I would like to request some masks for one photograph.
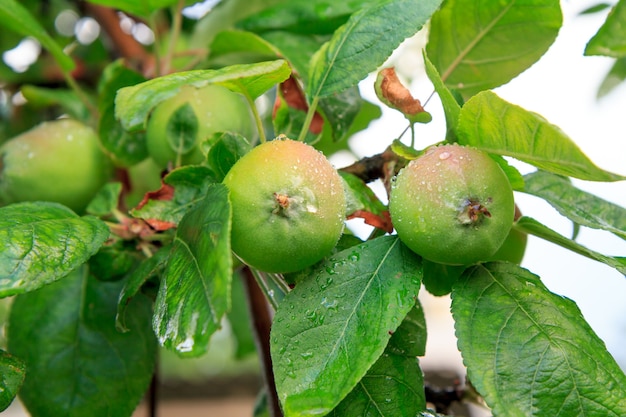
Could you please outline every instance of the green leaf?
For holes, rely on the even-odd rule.
[[[385,351],[372,366],[364,377],[350,393],[328,416],[333,417],[360,417],[364,416],[381,417],[391,416],[396,417],[415,417],[417,413],[423,410],[426,404],[423,386],[423,374],[417,358],[398,355]]]
[[[264,9],[280,3],[287,3],[287,0],[231,0],[220,2],[219,7],[215,7],[206,15],[196,23],[191,34],[189,45],[193,48],[203,47],[204,48],[212,41],[220,31],[233,29],[237,22],[249,16],[257,14]]]
[[[9,350],[24,360],[28,370],[24,384],[20,392],[20,398],[33,417],[60,416],[75,417],[114,417],[131,415],[147,389],[151,380],[156,357],[156,341],[150,327],[151,301],[145,297],[137,297],[128,307],[131,333],[123,334],[116,331],[114,321],[118,295],[122,283],[103,283],[89,276],[87,269],[83,267],[73,272],[62,280],[33,292],[16,297],[12,306],[9,324]]]
[[[606,230],[626,240],[626,209],[574,187],[570,181],[565,178],[542,171],[538,171],[525,176],[525,185],[524,192],[540,197],[548,202],[561,214],[579,225],[597,229]]]
[[[153,326],[161,344],[183,356],[198,356],[206,352],[211,335],[220,328],[222,318],[230,306],[232,267],[232,260],[230,250],[230,225],[231,211],[226,187],[221,184],[213,184],[208,190],[205,198],[185,215],[179,224],[167,264],[163,273],[155,307]]]
[[[327,0],[291,0],[291,1],[271,7],[248,17],[237,23],[238,27],[254,32],[264,32],[277,30],[305,34],[331,34],[340,26],[345,23],[351,14],[373,2],[372,0],[345,0],[341,2],[334,2]]]
[[[423,55],[426,73],[433,85],[441,101],[447,126],[446,140],[449,142],[456,142],[456,131],[461,107],[451,92],[441,78],[437,70],[424,50]]]
[[[128,132],[124,129],[119,121],[115,117],[115,112],[114,105],[110,105],[101,112],[98,127],[98,133],[101,144],[117,165],[125,167],[130,167],[144,160],[148,155],[145,131]]]
[[[418,356],[424,356],[426,352],[426,344],[427,338],[426,323],[424,315],[424,311],[419,301],[416,301],[416,305],[412,308],[404,319],[401,324],[393,334],[387,346],[386,351],[393,354],[414,358]]]
[[[490,91],[485,91],[471,98],[461,109],[458,128],[458,140],[461,144],[474,146],[491,153],[513,157],[547,171],[562,175],[593,181],[617,181],[626,179],[625,177],[602,170],[593,163],[562,130],[547,121],[539,115],[507,102]]]
[[[282,94],[279,94],[274,107],[272,124],[273,124],[274,131],[291,138],[298,137],[307,116],[307,111],[291,105]],[[321,132],[316,131],[312,131],[313,129],[309,128],[306,133],[305,138],[302,139],[303,142],[311,144],[316,143],[319,139]]]
[[[596,34],[591,38],[586,47],[584,53],[586,55],[600,55],[609,56],[617,58],[621,58],[626,57],[626,0],[619,0],[610,12],[605,21]]]
[[[448,0],[431,19],[427,52],[445,83],[463,94],[467,98],[481,91],[493,88],[506,83],[535,63],[547,50],[554,41],[562,24],[561,3],[557,0],[530,0],[524,1],[508,0],[487,2],[479,0]]]
[[[111,63],[105,67],[99,80],[97,88],[98,96],[98,106],[101,111],[106,108],[114,104],[117,91],[123,87],[132,86],[146,81],[146,78],[139,73],[128,68],[124,61],[120,59]]]
[[[171,116],[166,125],[166,132],[169,146],[179,157],[185,154],[195,147],[198,128],[198,119],[192,107],[189,103],[185,103],[174,111]]]
[[[277,389],[286,416],[309,415],[313,409],[320,416],[335,408],[361,379],[382,354],[390,337],[414,305],[421,281],[421,261],[394,236],[385,236],[348,249],[333,256],[323,263],[306,279],[299,282],[280,304],[272,326],[270,344]]]
[[[575,303],[568,299],[549,292],[538,277],[528,271],[509,263],[490,263],[469,268],[459,283],[454,287],[452,295],[452,311],[455,321],[458,342],[470,380],[492,409],[495,416],[626,416],[626,376],[608,352],[604,344],[587,324]]]
[[[243,31],[231,30],[226,30],[217,34],[210,46],[210,59],[212,65],[220,64],[224,63],[228,65],[264,61],[271,59],[276,59],[280,54],[278,50],[270,43],[255,33]]]
[[[98,133],[102,144],[118,165],[127,167],[132,166],[145,159],[148,155],[146,141],[144,132],[127,132],[115,117],[115,99],[117,91],[121,88],[138,84],[145,81],[144,77],[140,74],[127,68],[122,61],[118,60],[108,65],[103,72],[98,87],[98,105],[100,112],[100,117],[98,123]]]
[[[304,77],[308,72],[310,60],[315,53],[330,37],[328,36],[299,34],[282,31],[263,32],[260,36],[280,51],[280,55],[289,62],[294,71]]]
[[[69,56],[64,53],[62,49],[46,31],[32,14],[21,4],[14,0],[3,0],[0,4],[0,20],[3,30],[12,31],[24,36],[31,36],[41,43],[42,46],[52,54],[63,71],[68,72],[74,69],[75,63]]]
[[[59,204],[44,202],[20,203],[0,208],[0,292],[0,298],[31,291],[63,277],[83,263],[98,250],[109,236],[109,230],[103,222],[91,216],[80,217],[69,209]]]
[[[86,208],[86,212],[99,217],[103,217],[112,214],[117,208],[122,189],[122,184],[119,182],[109,182],[104,185],[95,196]]]
[[[116,329],[120,332],[128,332],[129,329],[126,323],[126,316],[127,308],[132,298],[136,296],[149,279],[155,276],[159,276],[165,267],[170,251],[170,247],[166,246],[157,251],[149,258],[143,260],[136,269],[134,269],[126,281],[120,293],[116,315]]]
[[[408,314],[391,338],[384,352],[381,356],[352,391],[328,416],[333,417],[389,416],[400,417],[415,417],[417,413],[423,410],[426,405],[423,383],[423,374],[416,356],[425,354],[426,332],[426,324],[421,306],[417,305]]]
[[[136,242],[117,241],[113,244],[104,246],[94,255],[90,258],[88,262],[91,273],[97,279],[104,281],[115,281],[124,278],[135,266],[139,259],[136,253]]]
[[[366,129],[372,121],[381,117],[382,112],[379,106],[365,100],[362,100],[359,113],[355,117],[350,127],[343,137],[336,140],[338,132],[333,132],[329,123],[325,123],[322,138],[316,143],[315,147],[326,155],[329,156],[336,152],[341,150],[350,151],[348,141],[346,139],[361,131]]]
[[[509,164],[507,160],[502,157],[498,155],[490,154],[490,157],[495,160],[508,178],[512,188],[515,191],[520,191],[524,189],[524,178],[517,168]]]
[[[327,122],[330,124],[333,140],[336,141],[340,140],[346,136],[355,119],[359,113],[363,102],[358,87],[353,87],[347,89],[340,93],[336,93],[319,100],[319,107],[323,112]]]
[[[8,408],[16,396],[25,379],[26,367],[23,361],[16,357],[0,349],[0,412]]]
[[[151,110],[162,101],[177,94],[183,86],[190,85],[198,88],[211,84],[221,85],[233,91],[246,94],[255,99],[272,87],[288,78],[291,71],[286,61],[282,60],[249,64],[235,65],[215,70],[199,70],[175,73],[161,77],[133,86],[119,89],[115,103],[115,113],[125,129],[130,131],[139,130],[143,128]]]
[[[592,5],[585,9],[578,13],[581,15],[592,14],[603,11],[612,7],[613,6],[609,3],[599,3]]]
[[[514,227],[522,232],[536,236],[570,250],[581,255],[605,264],[617,270],[621,273],[626,275],[626,257],[612,257],[601,254],[591,250],[559,234],[536,220],[529,217],[523,216],[515,223]]]
[[[382,64],[400,44],[403,40],[419,31],[421,28],[440,5],[441,0],[386,0],[368,4],[352,15],[348,21],[336,31],[330,41],[321,48],[312,59],[308,76],[307,94],[311,99],[327,96],[354,86]]]
[[[622,84],[626,78],[626,58],[618,58],[615,62],[603,80],[599,88],[598,87],[597,97],[601,98],[607,95],[611,92],[618,86]]]
[[[409,161],[416,159],[425,152],[422,150],[418,150],[411,146],[402,142],[400,139],[394,139],[391,144],[390,148],[393,153],[406,160]]]
[[[143,219],[152,225],[154,221],[169,223],[173,226],[180,222],[185,213],[205,198],[206,193],[211,184],[217,182],[213,172],[210,168],[204,166],[188,165],[174,170],[169,173],[163,178],[164,188],[173,190],[173,195],[168,195],[164,197],[155,199],[151,199],[139,208],[131,210],[131,213],[134,217]]]
[[[207,162],[209,167],[213,170],[216,180],[221,182],[232,166],[244,155],[251,150],[252,146],[248,140],[243,136],[235,133],[227,132],[225,133],[216,133],[207,141],[210,145],[207,155]]]
[[[466,268],[466,266],[446,265],[437,263],[424,259],[423,262],[423,283],[427,291],[436,296],[441,296],[449,294],[452,290],[452,288]]]
[[[79,98],[76,92],[72,90],[60,88],[48,88],[31,85],[25,85],[21,87],[22,94],[29,104],[37,108],[41,107],[60,106],[62,110],[74,118],[83,121],[87,122],[91,116],[89,110]]]

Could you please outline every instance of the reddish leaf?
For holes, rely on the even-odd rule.
[[[299,84],[295,78],[292,76],[280,84],[280,97],[277,97],[274,107],[274,116],[277,109],[280,105],[281,96],[289,107],[306,112],[309,110],[309,106],[307,102],[304,94]],[[322,132],[324,120],[317,110],[309,127],[310,132],[316,135]]]
[[[357,210],[348,216],[347,219],[362,218],[366,224],[370,225],[390,233],[393,231],[393,227],[390,216],[388,211],[384,211],[379,215],[363,210]]]

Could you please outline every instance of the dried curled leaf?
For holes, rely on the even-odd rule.
[[[375,90],[379,99],[388,106],[403,113],[407,119],[413,123],[417,122],[424,123],[429,123],[432,119],[431,115],[423,108],[419,99],[414,98],[410,92],[402,83],[398,77],[393,67],[383,69],[378,73],[375,85]]]

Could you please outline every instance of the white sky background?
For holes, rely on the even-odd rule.
[[[608,57],[583,57],[585,45],[603,23],[608,11],[589,15],[579,15],[580,12],[597,1],[580,1],[563,1],[564,24],[556,41],[540,61],[508,84],[495,90],[503,99],[540,114],[552,123],[558,125],[600,168],[626,176],[626,83],[598,101],[595,92],[614,61]],[[550,290],[574,300],[591,326],[605,343],[622,367],[626,369],[626,302],[626,277],[613,269],[531,236],[522,266],[539,275]],[[375,154],[385,149],[393,138],[401,133],[406,125],[404,118],[394,111],[384,110],[382,120],[373,123],[367,131],[353,138],[351,144],[358,157]],[[424,102],[433,89],[423,74],[419,42],[410,41],[391,59],[400,74],[417,78],[410,86],[413,95]],[[534,197],[519,193],[515,197],[523,213],[540,221],[566,236],[571,236],[572,230],[571,222],[561,216],[547,203]],[[607,255],[626,256],[626,242],[609,233],[582,228],[577,241],[581,244]],[[444,133],[444,116],[436,96],[426,107],[434,119],[430,125],[416,126],[416,141],[418,148],[440,141]],[[578,187],[621,206],[626,206],[626,182],[612,183],[593,183],[574,180]],[[365,98],[377,102],[373,89],[374,78],[370,77],[360,85]],[[525,174],[535,169],[526,165],[513,163]],[[349,160],[333,159],[336,166],[344,166]]]

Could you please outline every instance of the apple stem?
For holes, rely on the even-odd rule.
[[[157,77],[163,75],[161,66],[162,66],[161,58],[159,48],[161,42],[161,38],[159,29],[156,20],[156,13],[152,13],[148,20],[149,26],[153,33],[154,37],[154,46],[153,51],[155,58],[154,62],[155,66],[155,73]]]
[[[168,46],[166,54],[162,65],[161,70],[163,74],[167,74],[170,70],[172,62],[177,41],[181,30],[182,24],[182,10],[185,5],[185,0],[179,0],[175,7],[172,7],[172,19],[173,19],[171,31],[171,35]]]
[[[260,143],[265,143],[267,140],[265,133],[265,130],[263,126],[263,122],[261,118],[257,108],[254,99],[250,95],[248,91],[242,83],[238,82],[239,89],[241,93],[245,98],[253,114],[257,128]]]
[[[83,103],[95,120],[99,120],[99,113],[97,108],[92,101],[82,89],[70,73],[64,70],[63,74],[65,79],[67,83],[70,87],[76,94],[80,101]]]

